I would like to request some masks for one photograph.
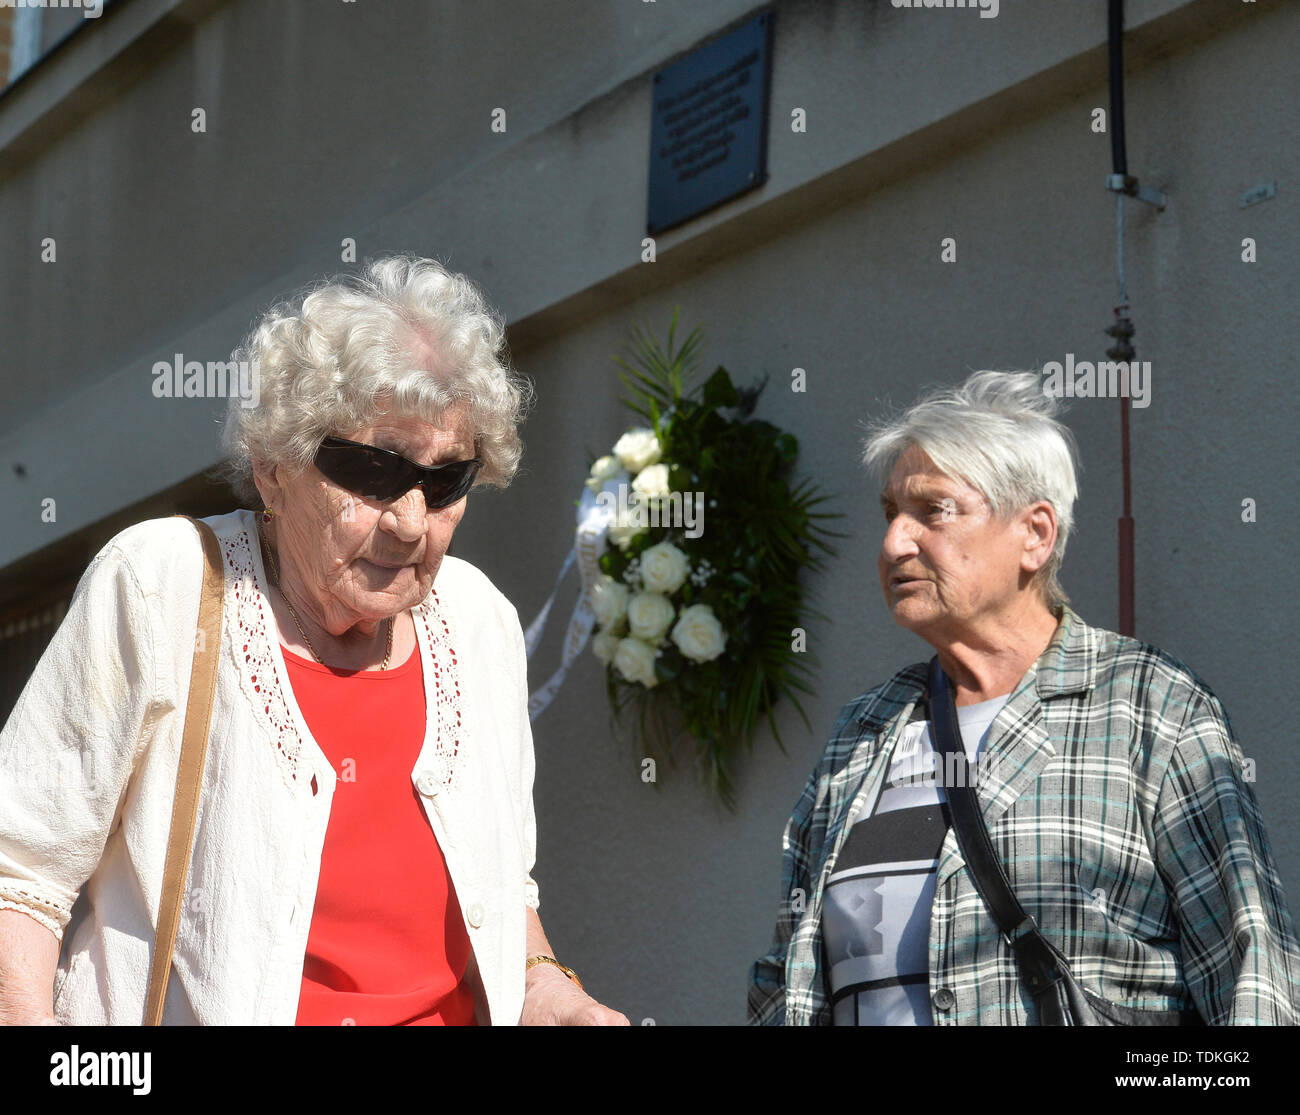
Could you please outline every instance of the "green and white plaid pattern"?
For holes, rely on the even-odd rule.
[[[1089,626],[1065,606],[1054,638],[993,721],[975,778],[985,821],[1018,899],[1050,941],[1065,954],[1080,985],[1112,1002],[1152,1011],[1194,1008],[1210,1024],[1295,1024],[1300,1016],[1300,949],[1250,782],[1253,778],[1221,705],[1205,684],[1176,659],[1147,644]],[[752,967],[748,1009],[750,1024],[830,1025],[831,1007],[825,984],[821,921],[823,890],[848,832],[875,805],[894,747],[926,687],[926,665],[920,662],[846,706],[783,834],[783,896],[771,950]],[[929,973],[934,1024],[1034,1024],[1036,1008],[1020,989],[1013,954],[974,888],[951,829],[940,852],[930,924]]]

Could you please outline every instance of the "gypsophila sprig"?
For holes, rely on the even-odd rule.
[[[750,749],[760,720],[766,720],[781,746],[773,711],[780,697],[788,698],[808,725],[798,694],[808,694],[815,658],[795,650],[791,636],[814,614],[806,607],[801,574],[818,570],[832,550],[825,521],[838,516],[818,509],[827,499],[809,479],[794,479],[799,444],[792,435],[752,415],[762,385],[738,391],[723,366],[696,385],[702,330],[698,327],[674,349],[678,314],[674,312],[665,350],[647,330],[635,329],[625,357],[615,359],[631,396],[625,401],[642,423],[619,436],[609,454],[594,461],[587,484],[596,492],[624,471],[631,482],[622,486],[599,565],[603,575],[592,596],[599,627],[592,650],[606,666],[607,688],[618,724],[635,724],[638,750],[671,759],[676,745],[689,740],[705,777],[724,803],[734,808],[734,772],[740,749]]]

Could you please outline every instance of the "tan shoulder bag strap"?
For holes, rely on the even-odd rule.
[[[184,515],[199,531],[204,551],[204,569],[193,661],[160,902],[157,929],[144,1017],[145,1025],[160,1026],[190,857],[216,683],[222,628],[224,568],[220,545],[212,528],[200,521]]]

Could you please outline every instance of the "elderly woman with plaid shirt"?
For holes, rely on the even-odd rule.
[[[953,691],[961,739],[949,753],[974,765],[978,810],[1016,898],[1106,1020],[1126,1023],[1295,1024],[1300,952],[1243,757],[1220,702],[1193,672],[1155,647],[1085,624],[1069,607],[1057,579],[1077,493],[1072,439],[1032,373],[977,372],[962,387],[930,396],[872,434],[865,461],[887,479],[881,498],[887,524],[877,566],[893,621],[930,642]],[[878,1025],[1041,1024],[1039,999],[1023,990],[1019,961],[972,879],[943,789],[962,784],[936,777],[925,664],[916,664],[846,706],[785,830],[781,905],[772,948],[752,966],[748,1016],[753,1024]]]

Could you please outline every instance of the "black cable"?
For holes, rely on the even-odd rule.
[[[1123,60],[1123,0],[1108,0],[1108,31],[1110,114],[1109,130],[1111,138],[1113,174],[1127,175],[1124,111]]]

